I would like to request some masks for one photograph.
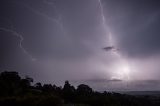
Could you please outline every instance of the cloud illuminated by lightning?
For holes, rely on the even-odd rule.
[[[104,49],[107,51],[111,51],[112,54],[119,58],[120,62],[119,64],[121,65],[117,67],[122,69],[116,69],[117,72],[115,72],[115,75],[116,73],[118,74],[117,75],[111,77],[111,78],[115,78],[115,77],[119,79],[120,78],[124,79],[122,78],[125,77],[128,81],[129,77],[129,73],[130,71],[128,63],[121,55],[118,51],[118,50],[115,46],[114,42],[115,42],[112,36],[112,34],[109,30],[109,28],[106,24],[106,20],[104,14],[103,6],[101,0],[98,0],[98,2],[100,6],[101,15],[102,19],[103,26],[106,32],[106,35],[108,35],[109,41],[109,46],[105,47]]]

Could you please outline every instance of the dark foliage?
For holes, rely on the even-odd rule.
[[[30,84],[34,81],[33,80],[32,78],[27,77],[23,79],[19,76],[17,72],[9,72],[5,71],[5,72],[0,73],[0,106],[72,106],[74,103],[74,106],[160,106],[160,97],[155,97],[137,96],[133,96],[116,93],[108,92],[104,92],[102,93],[94,91],[89,86],[84,84],[80,84],[77,88],[77,89],[68,82],[70,81],[65,81],[64,87],[58,87],[55,85],[50,84],[46,84],[42,85],[42,84],[38,82],[33,86]]]

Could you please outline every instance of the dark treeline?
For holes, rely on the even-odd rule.
[[[55,85],[49,84],[45,84],[37,83],[34,85],[32,85],[33,81],[33,79],[29,77],[23,78],[21,78],[17,72],[9,72],[5,71],[0,73],[0,106],[160,106],[160,99],[159,97],[155,98],[144,96],[139,97],[122,94],[116,93],[106,92],[106,91],[102,93],[94,91],[88,85],[82,84],[81,84],[76,88],[69,83],[69,81],[65,81],[65,83],[63,87],[59,87]]]

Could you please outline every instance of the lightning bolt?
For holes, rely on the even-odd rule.
[[[64,36],[65,34],[66,36],[66,32],[63,24],[62,17],[60,14],[58,14],[59,12],[57,11],[55,12],[59,15],[58,16],[58,18],[54,18],[50,16],[49,16],[43,12],[40,11],[36,9],[31,6],[21,2],[22,3],[17,2],[16,4],[17,4],[24,7],[29,10],[35,14],[40,15],[42,17],[43,17],[48,20],[54,23],[55,24],[57,24],[61,30]],[[24,48],[22,44],[23,44],[24,38],[22,35],[13,29],[13,24],[11,24],[11,28],[8,28],[0,27],[0,30],[3,31],[8,32],[19,38],[20,38],[19,45],[19,46],[23,52],[24,53],[33,61],[37,60],[36,58],[32,58],[34,57]],[[44,0],[43,1],[43,2],[49,5],[52,5],[53,6],[56,11],[58,9],[57,8],[55,4],[55,3],[50,1]]]
[[[104,14],[103,6],[101,0],[98,0],[100,6],[100,10],[102,19],[102,23],[105,30],[106,35],[108,35],[109,41],[109,47],[115,47],[114,41],[115,42],[112,36],[112,34],[109,30],[109,28],[106,24],[106,20]],[[114,50],[114,52],[112,49],[112,53],[113,53],[119,57],[121,57],[121,55],[116,51],[118,50]]]
[[[57,10],[57,7],[55,3],[47,0],[43,0],[43,3],[45,3],[49,5],[52,5],[53,6],[55,11],[56,11],[56,13],[58,16],[58,18],[54,18],[46,14],[45,13],[38,10],[29,5],[23,3],[19,5],[24,5],[22,6],[29,10],[36,14],[41,16],[50,21],[57,24],[60,28],[61,31],[66,38],[67,34],[67,33],[64,27],[62,16]]]
[[[51,5],[55,8],[56,12],[58,15],[58,19],[53,19],[58,21],[55,22],[59,25],[61,30],[66,37],[67,35],[67,31],[65,29],[63,22],[62,14],[60,14],[60,11],[59,13],[56,5],[53,0],[52,2],[47,0],[43,0],[44,2],[45,3]]]
[[[100,8],[101,15],[102,19],[102,23],[105,30],[106,35],[108,35],[109,41],[109,46],[107,47],[115,47],[116,48],[114,42],[115,42],[115,41],[112,36],[112,34],[109,29],[109,26],[107,26],[105,17],[103,7],[102,2],[103,1],[99,0],[98,1]],[[115,50],[111,49],[111,52],[114,53],[112,54],[116,56],[120,59],[122,66],[123,71],[122,69],[123,72],[117,72],[120,73],[126,74],[124,75],[127,76],[127,81],[129,78],[129,67],[128,63],[121,55],[118,51],[117,48],[116,50],[114,49]]]
[[[22,44],[24,39],[22,35],[15,31],[14,30],[1,27],[0,26],[0,30],[3,31],[8,32],[14,35],[15,37],[16,35],[19,39],[20,37],[19,46],[23,52],[25,54],[33,61],[37,60],[31,56],[33,55],[30,55],[28,51],[24,48]]]

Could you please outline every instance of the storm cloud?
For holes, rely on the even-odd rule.
[[[15,1],[7,0],[1,0],[0,4],[0,56],[1,60],[0,61],[1,69],[17,70],[21,73],[28,74],[37,80],[41,80],[44,82],[51,82],[54,80],[79,79],[83,79],[104,78],[109,79],[113,71],[112,64],[117,62],[117,57],[110,53],[104,51],[102,48],[107,47],[107,50],[117,49],[121,56],[130,62],[131,66],[137,67],[137,72],[133,76],[137,78],[138,73],[146,73],[145,68],[141,68],[139,64],[146,66],[144,60],[150,61],[152,55],[155,59],[159,53],[160,49],[160,30],[159,32],[160,24],[160,2],[156,0],[101,0],[102,8],[100,5],[98,0],[13,0]],[[109,45],[109,33],[114,39],[115,45]],[[154,77],[155,73],[159,73],[157,68],[150,67],[149,70],[156,70],[151,77]],[[104,28],[102,15],[103,13],[107,30]],[[157,67],[159,66],[152,61],[151,66]],[[18,33],[21,37],[15,36],[13,32]],[[20,41],[23,36],[23,42]],[[151,73],[148,69],[148,75]],[[101,7],[103,10],[102,14]],[[6,30],[1,30],[2,29],[8,29]],[[20,44],[22,44],[22,49]]]

